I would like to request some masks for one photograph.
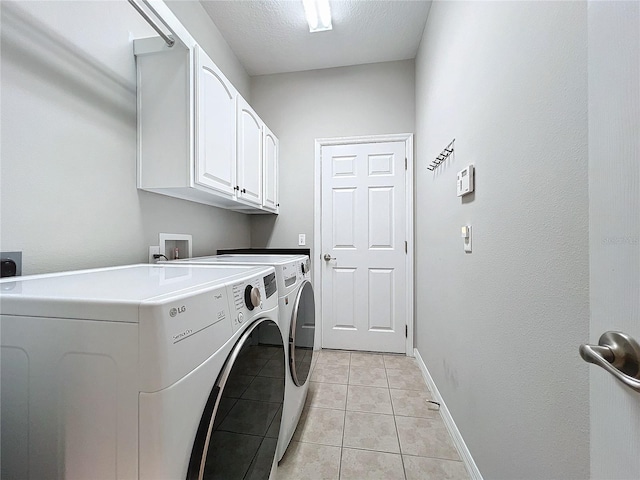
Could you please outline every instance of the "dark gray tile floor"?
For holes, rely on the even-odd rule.
[[[426,402],[432,398],[414,358],[398,355],[322,350],[312,371],[307,401],[293,439],[277,470],[277,478],[282,480],[313,479],[344,480],[352,479],[447,480],[467,480],[469,477],[439,413]]]

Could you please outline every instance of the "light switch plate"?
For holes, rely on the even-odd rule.
[[[472,228],[469,224],[462,228],[466,228],[466,232],[467,236],[465,237],[463,236],[464,247],[464,251],[468,253],[472,252]]]
[[[299,237],[298,244],[300,246],[305,246],[306,244],[306,234],[301,233],[300,235],[299,233]]]

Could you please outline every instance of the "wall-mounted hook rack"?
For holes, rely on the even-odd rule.
[[[432,171],[444,162],[454,151],[454,147],[455,137],[443,150],[436,158],[435,160],[431,162],[427,169]]]

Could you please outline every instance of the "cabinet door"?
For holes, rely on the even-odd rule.
[[[238,197],[252,204],[262,206],[262,134],[263,122],[244,99],[238,94],[238,102],[237,117],[238,121],[237,130],[237,151]]]
[[[195,182],[199,185],[214,189],[231,197],[235,195],[236,177],[236,102],[237,92],[211,60],[201,49],[196,49],[197,61],[196,118]]]
[[[263,195],[263,208],[277,213],[278,209],[278,153],[279,143],[277,138],[266,126],[263,126],[264,132],[263,155],[263,165],[264,171],[263,176],[264,180],[263,185],[264,190]]]

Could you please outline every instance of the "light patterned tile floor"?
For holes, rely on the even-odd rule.
[[[305,407],[293,439],[278,467],[277,476],[279,480],[317,479],[336,480],[358,479],[439,480],[468,480],[469,476],[458,454],[439,413],[431,408],[427,402],[432,397],[413,358],[397,355],[326,350],[321,350],[311,373],[311,383]]]

